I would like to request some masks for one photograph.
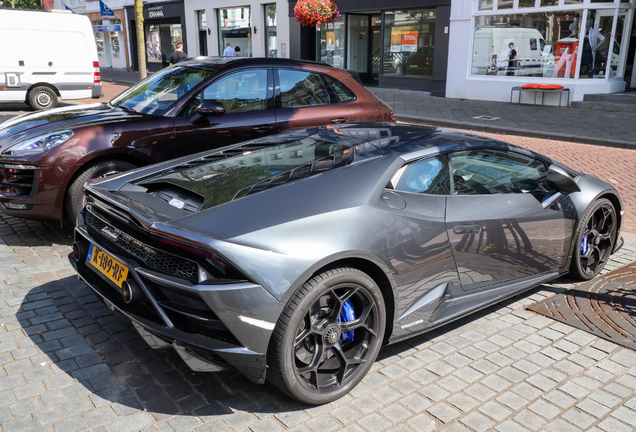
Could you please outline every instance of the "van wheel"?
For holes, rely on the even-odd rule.
[[[99,179],[137,168],[136,166],[131,163],[117,160],[100,162],[89,165],[81,172],[68,189],[65,204],[66,213],[68,217],[74,225],[77,216],[83,208],[85,204],[85,197],[83,191],[83,187],[86,182],[91,179]]]
[[[57,96],[53,90],[44,86],[40,86],[36,87],[30,91],[27,99],[28,103],[33,109],[38,110],[48,109],[53,108],[57,106],[58,100]]]

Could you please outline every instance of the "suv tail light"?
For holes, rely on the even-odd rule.
[[[396,122],[393,111],[384,114],[385,120],[387,122]]]
[[[97,61],[93,61],[93,65],[94,71],[93,73],[94,83],[97,84],[101,83],[101,76],[99,66],[99,62]]]

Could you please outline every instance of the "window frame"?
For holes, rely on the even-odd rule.
[[[325,107],[335,105],[340,105],[350,103],[357,101],[357,94],[347,86],[333,76],[329,75],[330,78],[340,85],[354,97],[352,99],[342,102],[332,102],[338,100],[337,95],[332,90],[324,78],[325,73],[317,71],[291,67],[273,67],[274,90],[274,108],[279,110],[317,108],[318,107]],[[286,70],[319,75],[321,81],[329,94],[330,99],[330,103],[319,105],[313,105],[283,108],[281,98],[282,93],[280,88],[279,71],[281,70]]]

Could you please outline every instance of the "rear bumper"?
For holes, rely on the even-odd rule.
[[[102,91],[102,87],[101,83],[99,84],[94,84],[94,86],[92,88],[92,93],[91,98],[94,99],[98,99],[102,97],[103,95]]]
[[[260,304],[261,309],[275,306],[267,297],[271,297],[261,286],[247,283],[208,286],[196,285],[189,287],[190,291],[199,295],[210,305],[211,312],[220,318],[218,325],[229,331],[230,337],[214,337],[214,331],[198,332],[172,310],[163,307],[161,300],[155,298],[158,291],[156,287],[157,279],[150,282],[149,275],[155,277],[135,261],[112,252],[107,245],[92,238],[85,229],[80,226],[75,229],[75,241],[92,243],[126,265],[129,270],[129,280],[134,279],[142,288],[147,298],[143,300],[153,306],[144,308],[137,304],[130,304],[125,302],[118,287],[86,262],[86,254],[78,261],[70,253],[69,260],[80,276],[87,284],[110,309],[120,313],[129,319],[142,338],[154,349],[173,348],[192,370],[206,372],[214,372],[226,369],[236,369],[255,383],[264,383],[266,371],[266,352],[272,329],[250,326],[249,331],[240,324],[249,325],[235,318],[250,314],[251,305]],[[157,310],[153,314],[152,307]]]

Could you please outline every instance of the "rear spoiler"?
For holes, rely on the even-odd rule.
[[[362,85],[364,85],[361,80],[359,75],[357,71],[351,70],[346,70],[352,77],[355,81]]]

